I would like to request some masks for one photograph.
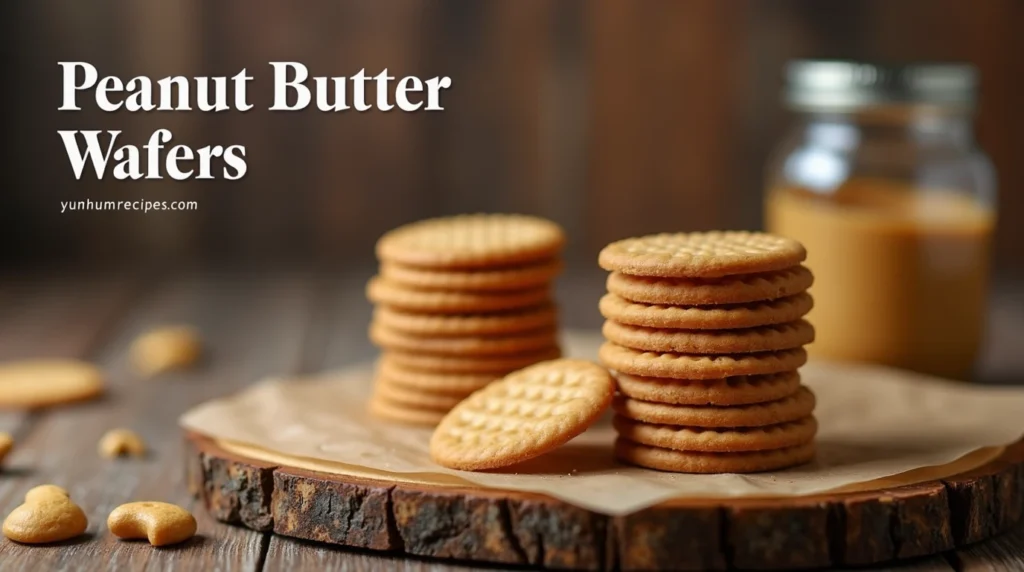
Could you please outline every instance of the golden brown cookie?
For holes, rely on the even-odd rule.
[[[173,325],[154,328],[142,334],[133,341],[130,351],[132,362],[138,372],[147,377],[174,370],[186,369],[198,362],[202,354],[202,341],[199,333],[194,327],[183,325]]]
[[[377,243],[376,251],[380,261],[430,268],[473,268],[514,265],[552,259],[563,248],[565,237],[562,228],[550,221],[532,216],[502,214],[473,214],[425,220],[399,227],[383,235]]]
[[[446,412],[456,405],[469,394],[448,394],[417,389],[397,384],[385,377],[378,375],[374,381],[374,393],[387,402],[417,409],[425,409]]]
[[[370,398],[368,406],[369,412],[376,417],[388,421],[412,425],[434,426],[444,418],[446,411],[414,407],[391,401],[380,395],[375,394]]]
[[[792,395],[770,402],[737,406],[701,406],[666,404],[642,401],[619,395],[613,403],[613,407],[618,414],[632,420],[647,423],[708,428],[721,428],[754,427],[790,422],[807,417],[813,412],[816,400],[813,393],[805,386]]]
[[[424,371],[420,371],[403,367],[389,358],[389,354],[385,353],[378,363],[378,374],[388,379],[392,384],[423,392],[428,392],[460,396],[464,396],[485,386],[500,377],[504,374],[447,373]]]
[[[554,328],[557,324],[557,313],[552,305],[541,306],[536,308],[518,311],[488,314],[430,314],[406,312],[384,305],[375,307],[374,321],[393,330],[414,335],[445,336],[468,336],[512,334]]]
[[[607,281],[607,290],[629,301],[651,304],[691,306],[704,305],[737,304],[784,298],[806,291],[813,284],[813,274],[803,265],[770,272],[740,275],[709,279],[687,278],[663,278],[632,275],[614,272],[609,275]]]
[[[621,373],[617,374],[617,383],[619,392],[631,398],[652,402],[686,405],[742,405],[772,401],[786,397],[796,392],[800,386],[800,376],[795,370],[776,374],[728,377],[720,379],[698,380],[687,380],[638,376]]]
[[[417,290],[382,279],[375,276],[367,285],[367,297],[374,303],[388,305],[405,311],[459,314],[508,311],[517,310],[550,304],[551,296],[549,288],[539,288],[517,291],[480,293],[464,292],[450,292]]]
[[[687,233],[665,233],[621,240],[607,246],[599,253],[599,263],[603,269],[634,275],[664,277],[707,278],[775,271],[799,265],[806,257],[806,251],[800,243],[792,239],[765,233],[740,231],[714,231]]]
[[[433,355],[394,350],[386,351],[384,357],[398,366],[407,369],[428,372],[461,373],[473,373],[477,374],[494,373],[502,375],[514,370],[519,369],[543,361],[555,359],[561,356],[561,350],[557,346],[542,351],[514,355],[481,357]]]
[[[656,305],[629,301],[615,294],[607,294],[600,299],[599,308],[602,315],[610,320],[625,324],[657,328],[690,329],[737,329],[792,322],[806,315],[813,308],[813,300],[809,294],[802,293],[789,297],[775,300],[732,305],[702,306],[688,306]]]
[[[545,362],[517,371],[473,394],[453,409],[438,426],[430,440],[430,455],[439,465],[462,470],[481,470],[509,466],[544,454],[567,442],[587,429],[609,407],[614,391],[614,383],[608,371],[593,363],[581,360],[562,359]]]
[[[375,322],[370,326],[370,339],[380,347],[390,350],[402,350],[412,352],[437,355],[482,357],[487,356],[501,356],[526,353],[546,349],[557,345],[558,339],[557,333],[553,328],[544,330],[499,336],[471,336],[445,337],[405,334]]]
[[[695,355],[671,353],[647,352],[631,349],[606,341],[599,350],[599,358],[605,366],[618,372],[640,376],[682,379],[690,380],[711,379],[744,375],[763,375],[794,370],[806,363],[807,355],[803,348],[742,355]]]
[[[380,273],[382,277],[392,282],[423,290],[464,291],[500,291],[530,289],[547,285],[561,272],[563,265],[560,260],[547,260],[527,265],[475,270],[434,270],[385,262],[380,265]]]
[[[727,330],[682,330],[651,328],[620,324],[610,320],[605,322],[602,332],[606,339],[617,344],[638,350],[690,354],[735,354],[774,351],[796,348],[811,343],[814,339],[814,329],[806,320],[753,328]]]
[[[0,364],[0,409],[7,408],[31,409],[64,404],[94,398],[102,393],[104,386],[104,379],[100,370],[92,364],[75,360],[51,359],[15,361]]]
[[[815,454],[815,444],[810,442],[783,449],[735,453],[708,453],[673,450],[646,446],[619,437],[615,444],[615,456],[624,462],[652,469],[671,472],[711,474],[716,473],[749,473],[778,470],[803,464],[811,461]]]
[[[685,451],[716,452],[737,452],[787,448],[806,443],[813,439],[817,431],[817,423],[814,417],[806,417],[801,420],[768,426],[744,428],[704,428],[643,423],[617,415],[613,417],[613,426],[620,436],[633,442],[655,447]]]

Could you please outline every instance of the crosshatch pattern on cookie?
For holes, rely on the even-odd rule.
[[[689,354],[731,354],[765,352],[796,348],[814,342],[814,328],[804,320],[789,323],[743,329],[725,330],[679,330],[628,325],[609,320],[605,322],[602,331],[606,339],[619,345],[643,351],[670,352]]]
[[[609,407],[614,391],[614,383],[609,373],[598,365],[587,361],[566,359],[546,362],[515,372],[475,393],[453,409],[438,426],[430,440],[430,454],[435,461],[447,467],[466,470],[477,470],[507,466],[541,455],[565,443],[588,428]]]
[[[383,278],[393,282],[424,290],[463,291],[499,291],[525,289],[542,286],[554,280],[564,267],[560,260],[545,260],[533,264],[520,266],[458,271],[454,270],[433,270],[385,262],[380,265],[380,273]]]
[[[549,304],[551,299],[550,289],[545,287],[526,290],[494,293],[450,292],[418,290],[386,281],[378,277],[373,277],[367,285],[367,296],[370,301],[379,304],[385,304],[404,310],[414,312],[429,312],[459,314],[469,313],[516,310]]]
[[[738,329],[792,322],[806,315],[813,308],[813,300],[809,294],[803,293],[777,300],[734,305],[702,306],[682,306],[651,304],[630,301],[615,294],[604,294],[599,303],[599,310],[605,318],[624,324],[657,328],[690,329]]]
[[[708,474],[715,473],[749,473],[778,470],[807,463],[814,458],[816,450],[814,443],[810,442],[783,449],[735,453],[708,453],[672,450],[648,446],[632,442],[620,437],[615,444],[615,456],[624,462],[652,469],[671,472]]]
[[[547,349],[557,345],[557,333],[553,328],[532,332],[487,337],[477,336],[443,337],[408,334],[396,331],[378,323],[372,323],[370,330],[370,338],[374,343],[383,348],[430,354],[456,356],[493,356],[512,355]]]
[[[640,376],[696,380],[721,378],[745,375],[757,375],[777,373],[794,370],[803,365],[807,359],[806,351],[802,348],[742,355],[696,355],[672,353],[646,352],[628,348],[606,341],[599,350],[599,358],[604,365],[612,370]]]
[[[792,239],[764,233],[740,231],[713,231],[689,233],[665,233],[621,240],[607,246],[599,253],[599,263],[603,269],[642,276],[705,278],[774,271],[799,265],[806,257],[806,251],[800,243]]]
[[[644,401],[685,405],[742,405],[772,401],[786,397],[796,392],[800,386],[800,376],[795,370],[776,374],[749,376],[738,376],[718,379],[700,380],[687,380],[638,376],[617,372],[616,379],[619,392],[629,397]]]
[[[718,452],[739,452],[786,448],[809,442],[813,439],[817,431],[817,421],[811,416],[795,421],[769,426],[745,428],[706,428],[644,423],[617,415],[613,419],[613,426],[619,435],[633,442],[661,448],[685,451]]]
[[[699,406],[657,403],[638,400],[622,395],[617,396],[613,403],[613,408],[619,415],[639,422],[709,428],[754,427],[779,424],[798,420],[807,417],[813,412],[816,402],[814,394],[805,387],[801,387],[796,393],[771,402],[734,406]]]
[[[397,228],[383,235],[377,243],[376,249],[379,260],[427,268],[472,268],[520,264],[553,258],[563,248],[565,237],[562,228],[550,221],[532,216],[502,214],[474,214],[424,220]]]
[[[770,272],[739,275],[705,279],[691,278],[665,278],[630,275],[617,272],[610,273],[606,283],[608,291],[630,301],[651,304],[692,306],[699,305],[737,304],[784,298],[803,292],[812,286],[814,279],[812,273],[803,265]]]

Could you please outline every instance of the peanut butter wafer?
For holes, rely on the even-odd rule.
[[[551,282],[561,272],[563,265],[560,260],[546,260],[528,265],[470,270],[436,270],[385,262],[380,265],[380,273],[382,277],[392,282],[423,290],[466,291],[500,291],[530,289],[543,286]]]
[[[376,322],[370,325],[370,339],[381,348],[429,354],[457,356],[498,356],[525,353],[547,349],[557,345],[557,332],[552,328],[530,332],[500,336],[470,336],[448,337],[408,334],[400,332]]]
[[[618,415],[613,418],[613,426],[620,436],[636,443],[657,447],[685,451],[718,452],[738,452],[785,448],[802,444],[812,440],[817,431],[817,423],[814,417],[806,417],[801,420],[768,426],[744,428],[706,428],[643,423]]]
[[[622,395],[617,396],[612,406],[619,415],[640,422],[648,423],[707,428],[721,428],[754,427],[779,424],[797,420],[809,416],[813,411],[815,404],[814,394],[805,387],[801,387],[796,393],[771,402],[734,406],[700,406],[657,403],[638,400]]]
[[[734,453],[714,453],[679,451],[642,445],[620,437],[615,444],[615,456],[624,462],[656,470],[686,473],[751,473],[778,470],[803,464],[812,460],[815,454],[815,446],[813,441],[782,449]]]
[[[385,304],[405,311],[459,314],[516,310],[550,304],[550,290],[545,287],[526,290],[480,293],[476,292],[438,291],[417,290],[376,277],[367,284],[367,296],[370,301],[379,304]]]
[[[724,304],[713,306],[681,306],[649,304],[629,301],[615,294],[607,294],[600,299],[599,308],[602,315],[608,319],[624,324],[657,328],[690,329],[737,329],[792,322],[806,315],[813,308],[813,300],[809,294],[801,293],[790,297],[774,300],[741,304]]]
[[[554,328],[557,323],[557,313],[552,305],[547,305],[525,310],[487,314],[430,314],[407,312],[384,305],[375,307],[374,321],[393,330],[408,334],[436,336],[468,336],[510,334]]]
[[[650,304],[691,306],[746,303],[784,298],[806,291],[813,283],[813,275],[804,265],[789,268],[763,273],[747,274],[706,279],[690,278],[665,278],[632,275],[615,272],[610,273],[607,280],[608,291],[630,301]]]
[[[723,330],[679,330],[626,325],[609,320],[605,322],[602,331],[606,339],[619,345],[643,351],[672,352],[688,354],[736,354],[772,351],[796,348],[814,342],[814,328],[804,320],[782,324],[743,329]]]
[[[700,355],[638,351],[609,342],[604,342],[599,351],[599,358],[605,366],[616,371],[641,376],[696,380],[703,379],[712,379],[744,375],[762,375],[794,370],[804,364],[807,358],[806,350],[800,348],[753,354],[725,355]]]
[[[478,374],[491,373],[504,374],[539,362],[557,358],[561,356],[561,351],[558,347],[528,353],[498,356],[450,356],[426,354],[396,350],[385,351],[384,356],[398,366],[408,369],[430,372],[457,373],[474,373]]]
[[[698,380],[687,380],[638,376],[619,372],[616,376],[619,392],[631,398],[652,402],[686,405],[742,405],[772,401],[791,395],[800,388],[800,376],[795,370],[776,374],[731,377],[718,379]]]

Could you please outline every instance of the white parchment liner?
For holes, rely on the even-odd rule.
[[[936,379],[892,369],[870,366],[811,362],[801,370],[804,381],[818,396],[819,452],[814,463],[785,471],[748,475],[692,475],[664,473],[617,464],[610,453],[614,435],[607,418],[560,450],[507,470],[475,473],[449,470],[432,463],[426,450],[431,430],[405,427],[376,420],[364,412],[373,368],[368,364],[306,378],[266,380],[238,394],[199,405],[180,418],[183,427],[219,440],[222,446],[240,454],[308,469],[443,486],[477,486],[544,493],[585,508],[613,515],[628,513],[677,497],[703,498],[797,496],[840,490],[861,490],[912,483],[955,474],[986,462],[1024,433],[1024,389],[985,387]],[[593,360],[599,337],[578,334],[567,336],[568,354]]]

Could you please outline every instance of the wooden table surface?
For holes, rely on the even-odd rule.
[[[78,358],[96,361],[108,374],[109,391],[103,400],[30,414],[0,410],[0,431],[10,431],[17,443],[0,473],[0,516],[22,503],[24,493],[36,484],[51,483],[66,487],[91,519],[85,537],[58,546],[28,547],[0,539],[0,570],[257,570],[340,569],[454,570],[472,568],[435,561],[398,559],[378,554],[327,547],[217,523],[188,494],[184,480],[182,435],[176,422],[181,413],[195,404],[239,389],[265,376],[313,372],[367,359],[374,351],[364,335],[371,311],[361,292],[369,272],[335,275],[306,272],[191,272],[156,278],[121,274],[14,276],[0,281],[0,360],[39,356]],[[127,362],[127,348],[135,336],[149,327],[170,323],[188,323],[200,328],[209,349],[208,359],[197,370],[146,380],[135,375]],[[118,541],[105,528],[106,517],[115,506],[135,499],[173,502],[194,510],[199,526],[198,537],[179,547],[154,549],[144,543]],[[1024,289],[1019,283],[1003,286],[995,300],[983,377],[1004,383],[1024,379]],[[1024,570],[1024,525],[1009,533],[964,550],[906,563],[900,570]],[[560,284],[563,322],[573,327],[596,327],[601,323],[595,306],[604,286],[600,274],[567,276]],[[139,431],[152,451],[145,459],[112,461],[101,458],[95,450],[101,434],[118,426]]]

